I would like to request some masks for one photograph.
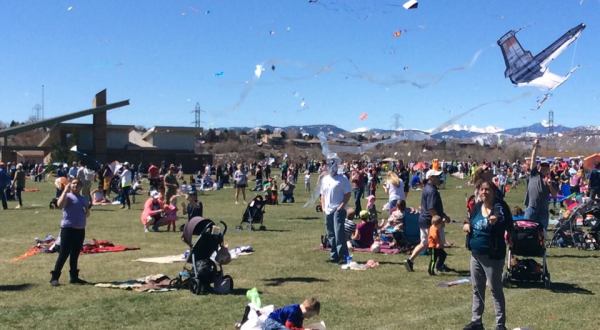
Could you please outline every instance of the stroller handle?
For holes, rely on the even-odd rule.
[[[228,228],[226,223],[222,221],[219,222],[222,224],[224,229],[223,230],[222,235],[223,237],[226,233],[227,231],[227,227]]]

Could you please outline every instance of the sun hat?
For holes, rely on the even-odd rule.
[[[442,174],[442,171],[431,169],[426,172],[425,178],[428,179],[432,176],[438,176]]]
[[[366,210],[361,210],[359,214],[360,219],[368,219],[369,217],[369,212]]]
[[[150,192],[150,195],[151,197],[156,199],[157,198],[161,195],[160,194],[158,191],[154,190]]]

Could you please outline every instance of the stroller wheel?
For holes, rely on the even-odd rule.
[[[546,289],[550,289],[551,285],[551,283],[550,274],[546,272],[543,276],[543,280],[544,286]]]
[[[217,279],[214,284],[214,291],[219,294],[230,294],[233,289],[234,285],[232,277],[228,275],[226,275]]]

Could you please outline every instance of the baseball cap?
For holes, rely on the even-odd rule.
[[[359,217],[362,219],[368,219],[369,217],[369,212],[366,210],[361,210],[359,214]]]
[[[428,179],[432,176],[438,176],[442,174],[442,171],[431,169],[426,172],[425,178]]]

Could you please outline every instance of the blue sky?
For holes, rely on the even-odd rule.
[[[420,0],[418,9],[408,11],[401,7],[403,1],[380,0],[318,0],[315,4],[305,0],[118,1],[110,0],[36,1],[0,1],[0,121],[27,120],[35,104],[41,102],[41,84],[45,85],[45,118],[89,108],[94,93],[107,87],[109,103],[130,98],[131,106],[109,112],[109,122],[119,124],[192,126],[196,101],[206,112],[202,114],[203,125],[212,127],[272,125],[279,126],[329,123],[350,130],[360,127],[393,128],[393,114],[401,114],[400,125],[405,128],[431,129],[458,114],[481,104],[492,102],[458,120],[459,124],[508,128],[539,122],[547,118],[550,108],[555,111],[555,123],[570,126],[600,124],[600,73],[599,0],[464,1]],[[565,74],[574,64],[582,67],[537,111],[531,111],[542,92],[532,87],[515,87],[504,76],[504,63],[496,40],[509,30],[526,27],[517,34],[522,46],[536,54],[569,29],[582,22],[588,25],[581,37],[550,66],[552,73]],[[253,72],[259,63],[265,69],[258,79]],[[426,86],[420,89],[405,82],[416,82]],[[368,113],[368,119],[359,120],[361,113]],[[401,37],[394,37],[394,31],[401,31]]]

